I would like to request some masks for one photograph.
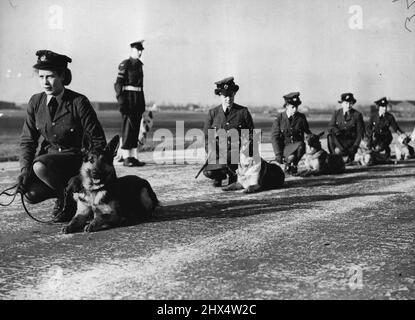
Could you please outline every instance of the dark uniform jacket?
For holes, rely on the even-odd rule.
[[[118,73],[114,87],[116,93],[116,97],[121,109],[121,112],[126,111],[129,113],[132,113],[140,111],[143,112],[145,108],[145,103],[143,89],[143,63],[138,59],[134,59],[130,57],[130,58],[122,61],[119,65],[118,69],[119,69]],[[131,86],[139,88],[140,91],[127,91],[123,90],[123,86]]]
[[[29,102],[25,121],[23,127],[20,142],[21,151],[20,160],[20,169],[29,168],[34,160],[39,138],[43,136],[43,141],[38,155],[49,153],[66,152],[79,153],[82,147],[82,143],[84,132],[88,132],[91,135],[93,148],[105,148],[106,144],[105,134],[95,112],[88,99],[84,96],[68,89],[65,89],[61,102],[57,108],[53,119],[51,119],[49,108],[47,105],[47,95],[44,93],[39,93],[32,96]]]
[[[252,144],[252,132],[254,128],[253,120],[248,108],[239,105],[234,103],[231,108],[228,115],[226,115],[221,105],[211,109],[209,111],[204,124],[205,144],[205,148],[207,153],[209,153],[209,144],[208,137],[209,139],[208,129],[215,129],[216,131],[223,128],[226,132],[232,129],[236,129],[240,138],[241,133],[241,129],[250,129],[250,141]],[[233,139],[230,136],[227,140],[227,149],[228,153],[230,153],[230,150],[240,150],[235,148],[236,143],[239,147],[239,140]],[[228,163],[230,160],[230,154],[228,154],[227,157]],[[212,167],[207,166],[206,170],[208,170]],[[217,158],[219,157],[218,151],[216,154]]]
[[[392,134],[390,128],[393,132],[397,132],[398,134],[402,134],[403,132],[398,125],[394,117],[391,113],[387,112],[380,118],[379,113],[373,114],[367,126],[367,133],[372,136],[373,134],[381,138],[392,141]]]
[[[343,113],[343,109],[337,109],[334,113],[329,123],[328,128],[329,133],[335,135],[337,139],[339,139],[342,141],[348,141],[353,147],[357,148],[359,145],[364,133],[364,123],[362,114],[358,111],[354,109],[349,110],[347,120]]]
[[[291,121],[288,117],[285,111],[278,114],[272,126],[271,133],[271,140],[274,152],[277,155],[282,155],[284,147],[290,144],[304,141],[304,134],[311,134],[308,123],[304,114],[297,112],[293,115]]]

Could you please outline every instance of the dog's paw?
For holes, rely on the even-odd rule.
[[[243,193],[247,194],[252,193],[254,193],[258,191],[259,189],[250,186],[250,187],[247,188],[243,190]]]

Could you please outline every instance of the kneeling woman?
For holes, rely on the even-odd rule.
[[[36,51],[38,58],[37,63],[33,66],[38,76],[39,82],[43,92],[33,95],[29,102],[20,140],[21,151],[20,158],[21,173],[18,179],[19,188],[24,194],[28,202],[35,204],[50,198],[57,198],[53,211],[54,221],[59,222],[68,221],[71,217],[63,213],[64,197],[63,191],[69,179],[78,173],[82,162],[81,149],[84,134],[89,134],[92,138],[92,148],[104,148],[106,144],[105,134],[95,112],[88,99],[83,95],[65,88],[65,86],[70,84],[72,76],[67,64],[72,61],[69,57],[46,50]],[[40,136],[44,137],[40,149],[36,156],[36,152]]]

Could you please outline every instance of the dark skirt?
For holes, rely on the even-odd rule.
[[[51,153],[45,154],[38,156],[34,159],[33,163],[40,162],[60,177],[62,178],[62,183],[66,184],[69,179],[74,176],[78,174],[82,163],[82,157],[80,153],[68,152],[63,152],[59,153]]]

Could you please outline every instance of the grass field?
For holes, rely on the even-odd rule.
[[[2,110],[0,120],[0,161],[17,160],[19,152],[19,138],[24,119],[25,112],[21,110]],[[146,151],[153,150],[161,141],[153,141],[153,133],[159,129],[169,129],[175,136],[176,132],[176,126],[184,126],[184,133],[193,128],[202,129],[206,114],[199,112],[153,112],[154,118],[154,127],[147,140],[146,144],[141,150]],[[107,139],[120,132],[121,126],[121,118],[119,112],[115,111],[102,111],[98,113],[98,117],[104,128]],[[270,114],[258,113],[253,113],[255,128],[262,130],[262,142],[266,143],[270,142],[270,132],[274,116]],[[326,129],[329,118],[325,116],[312,115],[308,120],[310,125],[311,131],[318,133]],[[413,119],[398,119],[402,129],[410,133],[415,125]],[[185,148],[193,142],[191,141],[185,141]],[[183,123],[177,122],[182,121]]]

